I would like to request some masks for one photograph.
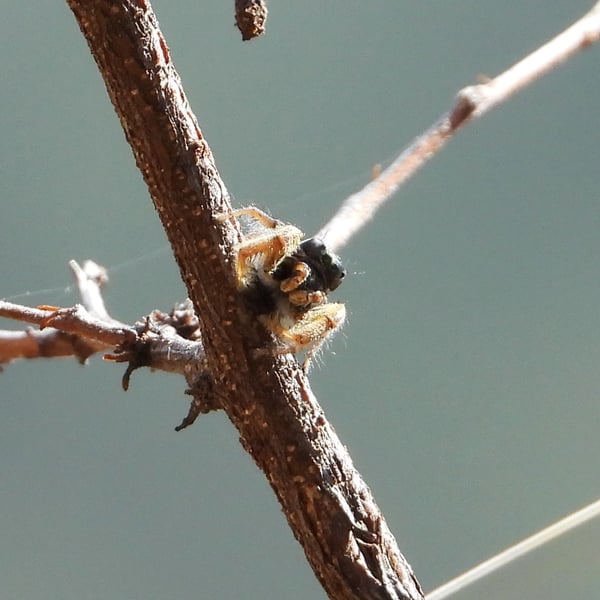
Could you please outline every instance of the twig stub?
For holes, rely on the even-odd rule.
[[[242,35],[242,39],[246,41],[265,34],[268,11],[265,0],[236,0],[235,5],[235,12],[236,24]]]

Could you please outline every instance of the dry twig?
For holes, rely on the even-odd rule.
[[[70,264],[83,304],[57,313],[54,307],[45,307],[31,308],[0,300],[0,316],[39,325],[41,330],[28,329],[24,332],[8,331],[0,331],[0,364],[7,363],[20,358],[41,358],[75,356],[82,364],[94,353],[112,348],[135,338],[135,330],[111,318],[105,310],[100,289],[107,279],[105,270],[92,261],[86,261],[83,267],[71,260]]]
[[[82,364],[94,353],[110,350],[112,354],[104,355],[105,360],[128,364],[122,383],[124,390],[128,389],[132,372],[141,367],[182,374],[190,387],[189,392],[193,397],[189,413],[177,430],[192,424],[198,415],[221,407],[214,395],[212,383],[206,372],[204,348],[199,336],[199,323],[189,300],[176,308],[169,314],[155,311],[131,327],[112,318],[106,311],[100,289],[108,280],[104,269],[92,261],[86,261],[83,268],[74,260],[69,263],[76,280],[82,303],[69,308],[61,309],[49,306],[33,308],[0,300],[0,316],[38,325],[40,330],[28,329],[24,331],[0,331],[0,365],[19,359],[69,357],[74,355]]]
[[[388,168],[384,170],[360,191],[348,197],[332,218],[317,234],[333,249],[338,249],[345,245],[351,237],[367,223],[374,215],[399,189],[410,178],[429,160],[438,153],[460,128],[481,116],[577,53],[598,41],[600,37],[600,3],[597,3],[589,12],[553,39],[495,78],[481,84],[464,88],[458,93],[455,105],[428,130],[409,145]]]

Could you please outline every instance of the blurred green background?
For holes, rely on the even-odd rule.
[[[343,250],[351,275],[334,297],[347,303],[349,320],[312,374],[313,388],[380,505],[426,591],[599,496],[600,407],[599,150],[600,47],[590,49],[463,132]],[[173,432],[189,405],[181,379],[161,373],[137,372],[126,395],[120,388],[121,369],[94,357],[85,368],[68,359],[8,365],[0,379],[0,597],[37,599],[324,598],[267,484],[238,443],[236,432],[221,413],[202,417],[190,431]],[[373,164],[385,164],[451,105],[455,92],[481,75],[495,75],[569,24],[592,5],[584,0],[506,2],[478,1],[406,3],[389,0],[272,3],[266,37],[244,44],[233,24],[233,1],[157,0],[153,4],[196,115],[237,205],[255,204],[311,233],[321,228],[345,196],[368,182]],[[129,322],[156,308],[168,309],[186,295],[149,198],[86,45],[65,3],[3,1],[0,25],[1,75],[0,97],[1,295],[26,304],[73,304],[67,260],[91,258],[109,267],[111,282],[105,297],[111,314]],[[594,522],[456,596],[461,599],[600,598],[600,523]]]

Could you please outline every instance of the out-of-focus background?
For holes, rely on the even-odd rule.
[[[313,386],[330,419],[371,488],[426,591],[599,496],[600,408],[599,147],[600,48],[593,47],[460,134],[342,251],[350,275],[334,297],[347,303],[349,320],[312,374]],[[190,431],[173,432],[189,405],[181,379],[161,373],[135,372],[129,393],[120,390],[122,369],[94,358],[84,368],[71,359],[11,364],[0,376],[0,597],[36,600],[207,598],[324,599],[265,479],[239,445],[236,432],[222,413],[202,417]],[[237,205],[255,204],[311,233],[319,229],[346,196],[368,182],[374,163],[385,164],[451,105],[454,93],[481,75],[494,75],[558,32],[589,8],[592,0],[504,2],[320,2],[272,3],[266,37],[243,44],[233,24],[233,1],[155,0],[154,6],[198,120]],[[24,303],[69,305],[75,302],[67,260],[91,258],[109,267],[108,308],[116,318],[131,322],[154,308],[168,309],[186,295],[152,205],[85,43],[65,3],[3,2],[0,26],[1,79],[0,94],[0,296]],[[600,597],[600,523],[588,525],[456,596],[462,599],[583,598]]]

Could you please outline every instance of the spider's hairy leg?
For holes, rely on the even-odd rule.
[[[265,232],[245,239],[236,249],[237,261],[237,273],[239,282],[243,282],[250,271],[256,269],[255,259],[260,259],[260,267],[265,273],[269,273],[284,257],[291,254],[298,246],[302,237],[302,231],[291,225],[280,225],[274,229]]]
[[[274,322],[272,318],[268,318],[265,324],[286,346],[281,349],[281,353],[289,352],[296,353],[305,350],[307,351],[303,366],[304,370],[307,371],[312,360],[329,336],[341,327],[345,319],[346,313],[345,305],[341,303],[325,303],[313,307],[304,313],[298,321],[290,328],[286,328],[278,322]]]
[[[230,213],[219,215],[216,219],[223,221],[229,218],[235,218],[245,216],[252,218],[264,227],[265,231],[247,236],[236,248],[236,271],[238,282],[241,286],[246,285],[248,276],[257,268],[256,262],[260,262],[260,267],[264,272],[268,273],[286,256],[293,253],[299,245],[303,235],[301,231],[295,227],[273,218],[258,208],[252,206],[235,210]]]
[[[274,229],[282,225],[282,222],[272,217],[256,207],[250,206],[243,208],[234,210],[230,213],[224,214],[218,217],[219,220],[224,220],[228,218],[236,218],[242,216],[247,216],[252,218],[260,223],[265,227],[270,229]]]

